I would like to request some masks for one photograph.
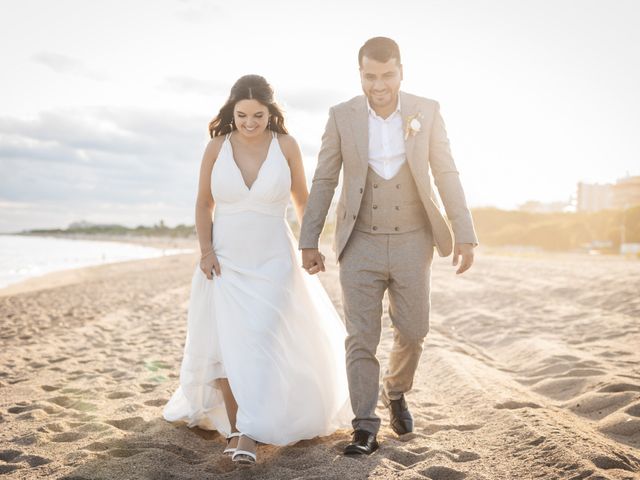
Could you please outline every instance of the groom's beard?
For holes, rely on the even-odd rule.
[[[381,95],[377,95],[373,92],[367,96],[369,103],[372,107],[383,109],[388,108],[395,108],[397,101],[397,92],[395,95],[390,91],[389,91]]]

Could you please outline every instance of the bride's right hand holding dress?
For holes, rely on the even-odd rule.
[[[213,249],[210,250],[202,254],[200,262],[200,268],[207,277],[207,279],[212,280],[213,276],[213,272],[215,272],[216,276],[220,276],[220,267],[218,259]]]

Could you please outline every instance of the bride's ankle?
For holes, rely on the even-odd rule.
[[[257,442],[255,440],[248,436],[244,434],[242,434],[239,439],[238,442],[238,448],[246,450],[247,449],[255,450],[257,446]]]

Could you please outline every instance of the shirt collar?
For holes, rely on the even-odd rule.
[[[366,99],[368,112],[371,117],[386,121],[390,120],[395,114],[400,112],[400,95],[398,91],[396,109],[385,119],[384,119],[377,114],[370,105],[368,99],[367,97]]]

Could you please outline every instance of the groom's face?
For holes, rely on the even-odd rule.
[[[370,105],[375,109],[395,108],[402,78],[402,67],[394,57],[388,61],[383,63],[365,56],[362,59],[360,70],[362,87],[365,94],[368,98]]]

